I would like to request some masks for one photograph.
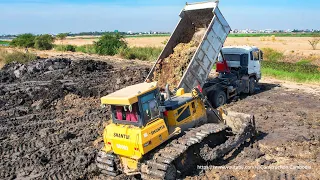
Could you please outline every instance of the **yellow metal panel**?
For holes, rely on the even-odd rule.
[[[164,120],[162,119],[160,119],[145,127],[142,131],[142,142],[140,147],[143,151],[140,153],[145,154],[158,146],[169,138],[169,133]]]
[[[179,88],[176,93],[176,96],[180,96],[184,94],[185,94],[184,88]]]
[[[101,98],[101,104],[119,105],[131,105],[137,102],[138,102],[138,98],[137,96],[129,98],[125,97],[127,98],[115,97],[109,97],[105,96]]]
[[[169,135],[168,130],[165,123],[163,119],[159,119],[154,122],[143,128],[139,128],[134,126],[126,125],[109,124],[104,131],[104,141],[105,145],[104,150],[108,152],[108,151],[112,151],[116,154],[132,158],[133,159],[141,159],[142,155],[148,152],[156,147],[164,141],[168,139]]]
[[[101,98],[101,104],[121,105],[130,105],[138,101],[138,96],[147,93],[156,89],[157,87],[157,82],[148,83],[144,82],[145,83],[142,83],[130,86],[127,87],[110,94]]]
[[[120,160],[123,167],[124,166],[126,168],[133,170],[139,169],[138,168],[138,161],[134,159],[129,158],[122,156],[120,156]]]
[[[195,98],[195,99],[174,110],[172,110],[168,111],[168,122],[169,126],[178,126],[191,122],[200,118],[204,116],[206,116],[206,112],[205,107],[203,103],[199,98]],[[190,109],[190,116],[179,122],[177,120],[178,118],[183,112],[188,106]],[[190,92],[186,94],[182,95],[183,96],[191,96]],[[179,109],[184,109],[179,113],[181,114],[178,114],[178,110],[181,110]],[[193,108],[192,103],[194,103],[194,107]]]

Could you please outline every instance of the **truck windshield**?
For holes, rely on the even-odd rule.
[[[156,99],[156,95],[155,92],[152,92],[142,97],[141,100],[143,113],[143,117],[146,124],[147,123],[156,118],[160,116],[159,115],[158,103]]]
[[[241,59],[241,55],[237,54],[224,54],[224,57],[226,61],[240,61]]]

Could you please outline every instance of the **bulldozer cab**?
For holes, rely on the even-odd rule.
[[[102,104],[107,104],[111,105],[112,119],[113,123],[118,124],[132,125],[134,126],[141,127],[145,126],[149,123],[157,119],[161,116],[159,109],[160,100],[159,91],[155,83],[142,83],[136,85],[127,87],[109,95],[101,98]]]

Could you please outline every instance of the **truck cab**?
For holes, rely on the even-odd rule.
[[[261,60],[263,59],[263,55],[261,50],[254,46],[229,46],[222,48],[222,53],[224,54],[219,56],[219,61],[222,62],[222,58],[223,56],[227,63],[227,65],[232,71],[232,69],[236,70],[241,69],[246,69],[246,70],[245,74],[251,77],[255,77],[255,80],[258,81],[261,79]]]
[[[242,93],[254,94],[258,82],[261,78],[261,62],[263,58],[263,52],[254,46],[228,46],[222,48],[216,64],[216,71],[219,75],[213,79],[209,79],[203,86],[204,91],[212,105],[217,108],[225,103],[232,98],[237,96]]]

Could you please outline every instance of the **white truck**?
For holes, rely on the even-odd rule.
[[[252,46],[229,46],[222,49],[216,65],[216,71],[220,74],[215,78],[207,80],[203,87],[204,94],[206,94],[208,99],[214,108],[218,107],[226,103],[230,99],[242,93],[254,94],[257,84],[261,78],[261,61],[263,58],[263,52],[256,47]]]

